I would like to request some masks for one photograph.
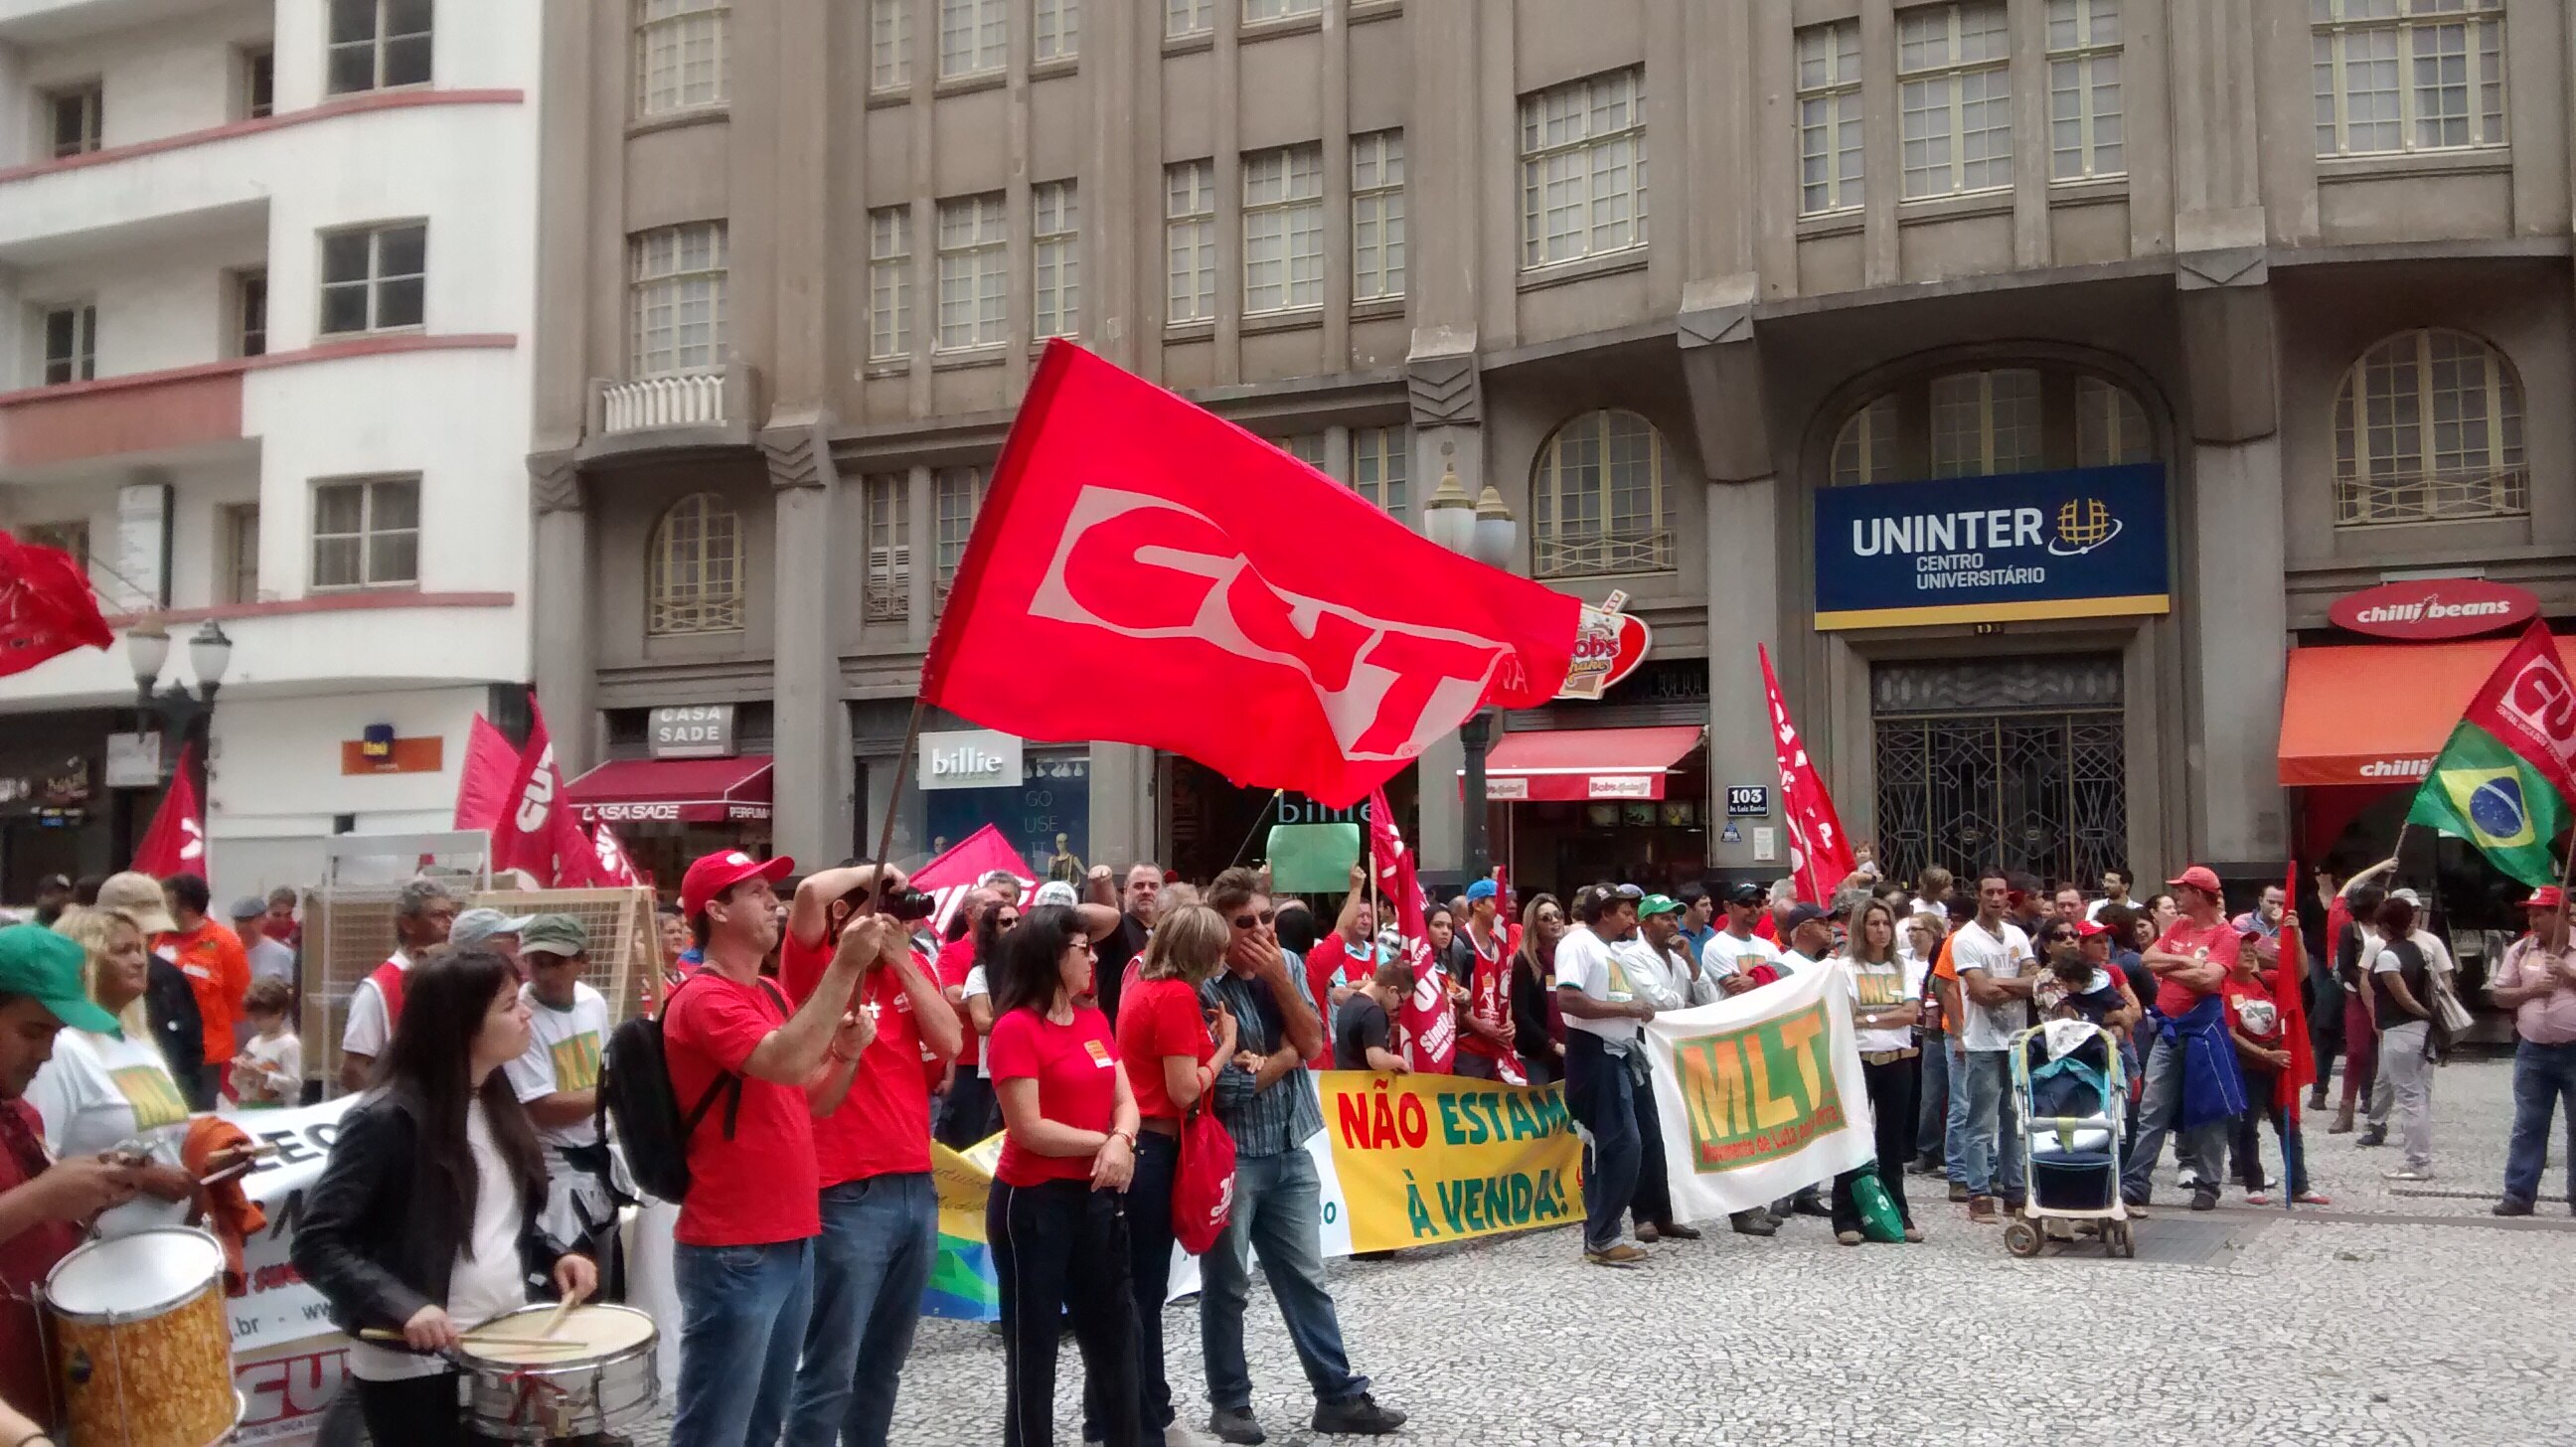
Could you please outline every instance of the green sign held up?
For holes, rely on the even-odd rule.
[[[1339,895],[1349,890],[1349,872],[1360,856],[1361,826],[1356,823],[1277,824],[1269,831],[1267,849],[1274,891],[1279,894],[1321,893]]]

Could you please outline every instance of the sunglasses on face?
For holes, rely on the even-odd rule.
[[[1562,923],[1563,916],[1558,912],[1551,910],[1540,913],[1536,918],[1538,923]]]
[[[1020,916],[1009,912],[995,915],[996,928],[1000,930],[1008,930],[1015,927],[1020,921]]]
[[[1276,917],[1276,910],[1269,910],[1256,913],[1248,913],[1236,916],[1232,920],[1233,929],[1247,932],[1259,926],[1268,926],[1274,924]]]

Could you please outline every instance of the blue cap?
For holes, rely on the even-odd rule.
[[[1470,884],[1465,892],[1465,898],[1471,902],[1496,898],[1498,894],[1498,886],[1491,878],[1477,880]]]

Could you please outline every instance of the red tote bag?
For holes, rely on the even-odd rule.
[[[1195,1106],[1184,1120],[1171,1198],[1174,1239],[1192,1256],[1204,1255],[1222,1236],[1230,1217],[1236,1174],[1236,1145],[1214,1113],[1203,1105]]]

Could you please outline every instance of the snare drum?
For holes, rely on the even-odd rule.
[[[44,1292],[70,1442],[77,1447],[207,1447],[228,1437],[240,1418],[241,1404],[234,1387],[232,1341],[223,1308],[223,1249],[211,1235],[191,1228],[170,1225],[85,1244],[64,1257],[46,1277]]]
[[[571,1310],[544,1347],[476,1342],[477,1336],[535,1340],[556,1308],[546,1304],[508,1313],[468,1332],[457,1356],[466,1380],[463,1427],[469,1432],[504,1441],[530,1443],[582,1435],[620,1432],[650,1417],[658,1401],[657,1331],[652,1318],[639,1310],[617,1305],[584,1305]]]

